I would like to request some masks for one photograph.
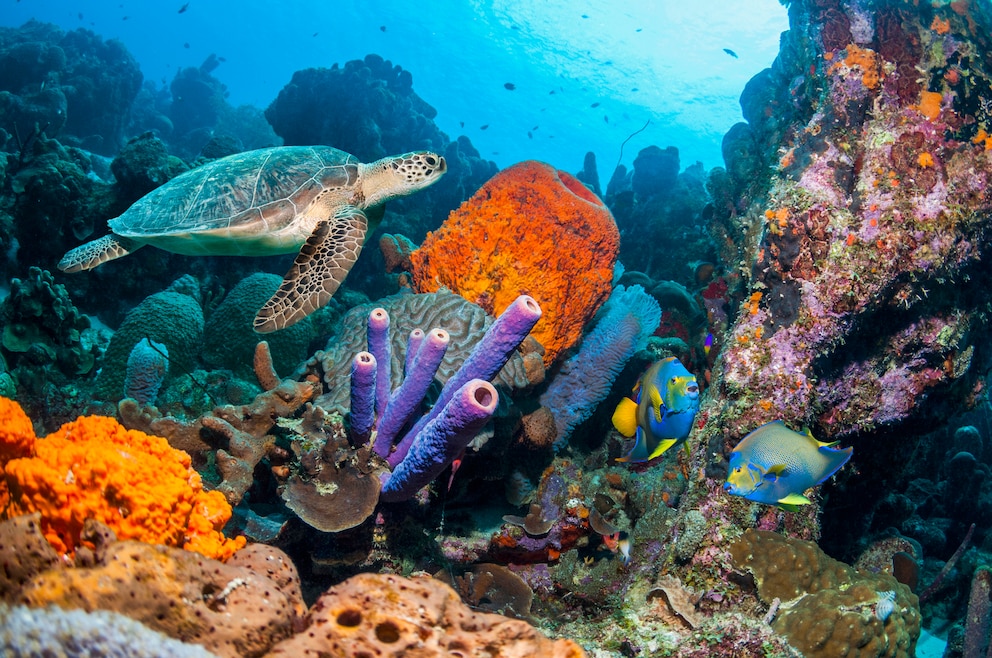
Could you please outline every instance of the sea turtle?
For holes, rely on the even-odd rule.
[[[432,152],[413,152],[364,164],[348,153],[326,146],[287,146],[248,151],[216,160],[184,173],[144,196],[118,217],[108,222],[112,233],[68,251],[57,266],[64,272],[79,272],[126,255],[147,244],[172,252],[189,255],[266,255],[299,252],[278,290],[258,312],[253,323],[257,333],[268,333],[291,326],[328,302],[358,258],[364,242],[382,216],[385,201],[418,191],[436,182],[446,170],[444,158]]]

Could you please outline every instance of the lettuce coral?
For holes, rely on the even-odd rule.
[[[577,342],[586,323],[610,294],[612,275],[619,248],[619,233],[612,215],[600,199],[573,176],[541,162],[525,161],[498,173],[447,219],[440,229],[429,234],[420,249],[411,254],[415,288],[420,292],[433,292],[445,287],[484,308],[490,315],[498,315],[522,293],[534,297],[545,313],[531,334],[545,348],[544,363],[549,366],[562,353]]]
[[[172,448],[164,438],[124,428],[113,417],[87,416],[65,424],[60,430],[34,442],[33,455],[0,461],[9,498],[2,519],[39,512],[43,534],[59,553],[72,553],[81,545],[80,537],[85,519],[92,518],[107,524],[120,539],[133,539],[151,543],[185,547],[211,557],[225,559],[245,543],[245,538],[227,539],[219,532],[231,515],[231,508],[219,493],[203,491],[200,475],[192,469],[189,454]],[[6,409],[10,417],[16,418],[15,403],[6,399],[0,405],[0,413]],[[3,435],[11,434],[12,425],[7,423]]]

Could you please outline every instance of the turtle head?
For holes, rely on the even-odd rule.
[[[427,151],[419,151],[385,158],[362,166],[362,189],[365,199],[365,207],[375,206],[397,197],[414,193],[433,184],[446,172],[446,163],[443,157],[435,153]]]

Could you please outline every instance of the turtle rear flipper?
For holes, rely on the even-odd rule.
[[[145,245],[140,242],[114,234],[109,234],[96,240],[84,244],[71,250],[65,254],[58,264],[58,269],[67,273],[73,273],[91,269],[105,262],[125,256]]]
[[[341,284],[356,261],[366,238],[368,222],[364,212],[355,206],[344,206],[328,220],[320,220],[297,256],[279,288],[257,313],[254,322],[254,330],[259,333],[270,333],[291,326],[327,303]]]

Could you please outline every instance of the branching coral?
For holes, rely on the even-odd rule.
[[[574,177],[540,162],[526,161],[500,172],[449,217],[440,229],[430,234],[421,247],[411,254],[415,287],[419,292],[432,292],[444,287],[483,307],[489,314],[499,314],[520,294],[532,295],[547,312],[532,334],[545,349],[544,362],[547,366],[580,338],[584,326],[610,294],[614,265],[619,248],[619,233],[611,213],[599,199]]]
[[[5,518],[40,512],[41,527],[47,539],[59,553],[71,553],[80,547],[83,524],[88,519],[96,519],[112,528],[120,537],[173,546],[185,546],[209,555],[225,558],[245,544],[244,538],[226,540],[219,531],[230,517],[230,508],[217,493],[203,491],[199,474],[192,469],[189,455],[170,447],[165,439],[125,428],[111,418],[89,415],[66,424],[58,431],[35,442],[32,456],[11,459],[3,465],[4,478],[9,492],[9,502],[3,513]]]
[[[279,418],[289,417],[315,396],[317,388],[314,380],[295,381],[288,379],[280,381],[275,373],[267,343],[264,341],[256,345],[254,364],[256,375],[265,390],[249,404],[220,406],[190,422],[169,416],[163,416],[153,407],[140,405],[133,399],[122,400],[117,408],[125,425],[165,436],[171,445],[195,453],[206,451],[212,445],[222,446],[216,450],[217,468],[223,479],[217,490],[223,494],[231,504],[238,504],[254,480],[254,469],[275,443],[275,437],[269,433]]]

